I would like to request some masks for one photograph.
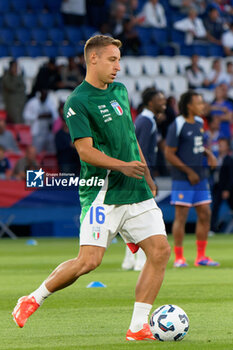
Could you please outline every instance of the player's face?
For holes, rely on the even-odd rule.
[[[155,95],[153,99],[152,100],[152,105],[153,111],[155,114],[162,113],[165,111],[166,107],[166,99],[163,93],[158,93],[160,94]]]
[[[188,106],[189,108],[189,112],[193,114],[194,115],[198,116],[202,116],[204,112],[204,102],[202,96],[198,95],[194,95],[192,98],[191,103],[190,102]]]
[[[114,45],[110,45],[106,47],[100,50],[101,51],[97,54],[96,61],[96,67],[98,78],[99,80],[105,84],[108,84],[113,82],[116,77],[117,73],[120,69],[120,50]]]

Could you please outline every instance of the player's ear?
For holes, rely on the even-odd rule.
[[[92,64],[96,64],[98,55],[97,55],[96,51],[92,51],[90,54],[89,58],[89,62]]]

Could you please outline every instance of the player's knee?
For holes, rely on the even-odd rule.
[[[90,272],[96,269],[101,263],[102,259],[99,257],[92,256],[91,258],[86,257],[84,258],[79,258],[78,261],[80,267],[81,265],[81,274],[85,274]]]
[[[164,243],[156,247],[157,248],[153,251],[152,258],[156,263],[167,263],[168,260],[170,256],[171,252],[171,248],[167,241],[162,242]]]
[[[211,213],[210,208],[205,208],[205,210],[200,211],[198,217],[198,218],[203,224],[205,223],[209,223],[211,215]]]

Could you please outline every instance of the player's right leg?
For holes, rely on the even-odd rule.
[[[183,252],[183,241],[185,234],[185,226],[189,209],[189,207],[180,205],[175,205],[175,219],[172,226],[172,232],[174,240],[174,248],[175,256],[174,267],[184,267],[188,266],[185,259]]]
[[[22,297],[19,299],[17,304],[14,309],[12,314],[14,320],[18,326],[22,328],[25,324],[27,320],[38,308],[49,295],[74,283],[80,276],[85,274],[93,270],[100,265],[106,248],[96,246],[82,245],[80,249],[78,257],[67,261],[59,265],[39,288],[33,292],[28,296]]]

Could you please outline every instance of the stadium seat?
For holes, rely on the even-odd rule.
[[[155,77],[154,82],[157,89],[163,91],[167,97],[171,92],[171,82],[169,77],[163,75],[159,75]]]
[[[177,74],[177,66],[175,61],[174,58],[173,58],[166,56],[160,56],[159,58],[159,62],[161,69],[162,73],[167,76],[173,76]]]
[[[177,75],[173,77],[171,81],[171,85],[173,90],[176,94],[181,94],[188,90],[188,83],[186,78],[182,76]]]
[[[15,124],[15,127],[14,125],[17,135],[17,139],[19,143],[19,146],[27,146],[32,144],[32,138],[30,126],[23,124]]]
[[[55,21],[55,25],[60,28],[63,28],[64,24],[62,15],[60,14],[62,13],[54,13],[53,16]]]
[[[12,168],[14,168],[14,167],[19,159],[23,157],[23,153],[18,153],[7,151],[6,154],[6,156],[9,160]]]
[[[27,56],[34,57],[38,57],[43,56],[42,47],[41,45],[28,45],[27,44],[26,49]]]
[[[5,13],[10,11],[10,1],[0,1],[0,13]]]
[[[141,43],[146,46],[147,45],[151,44],[151,28],[146,28],[138,26],[136,29],[140,39]]]
[[[152,42],[156,43],[157,45],[161,46],[167,43],[168,39],[168,33],[167,29],[153,28],[152,27],[151,34],[151,38]]]
[[[198,55],[207,57],[209,54],[209,46],[208,44],[198,45],[194,44],[196,45],[193,45],[193,54],[198,54]]]
[[[192,45],[181,45],[180,48],[180,55],[185,56],[192,56],[194,52],[193,47]]]
[[[50,46],[43,46],[42,49],[43,54],[46,56],[55,58],[56,57],[59,55],[58,46],[52,45]]]
[[[134,92],[133,96],[131,96],[130,100],[130,104],[131,104],[133,108],[137,109],[140,104],[141,102],[142,104],[142,101],[141,92],[137,91],[135,92]]]
[[[1,57],[0,60],[0,75],[1,77],[4,73],[7,68],[8,70],[10,59],[10,57]]]
[[[29,29],[23,28],[19,28],[15,31],[15,35],[17,42],[18,40],[20,44],[26,45],[31,43],[31,31],[27,30]]]
[[[0,16],[0,28],[4,27],[4,17],[1,13]]]
[[[146,76],[141,75],[143,76],[137,78],[136,81],[136,85],[139,91],[141,92],[145,90],[146,88],[150,87],[154,87],[154,79]]]
[[[14,29],[19,27],[20,25],[20,16],[18,14],[14,13],[5,13],[4,16],[4,21],[6,25],[7,26],[11,28],[15,28]]]
[[[184,45],[185,41],[185,33],[181,31],[173,29],[172,28],[170,32],[171,38],[171,42],[176,43],[180,45]]]
[[[97,30],[97,28],[89,26],[83,26],[82,25],[81,30],[83,34],[83,37],[85,41],[89,39]]]
[[[185,73],[185,68],[189,65],[190,65],[191,62],[190,57],[186,56],[180,56],[178,55],[174,57],[177,67],[177,69],[178,73],[183,74]]]
[[[62,0],[46,0],[45,5],[45,6],[48,10],[50,12],[56,12],[60,11]]]
[[[55,19],[52,13],[39,13],[38,16],[38,22],[42,27],[47,28],[51,28],[55,26]]]
[[[0,42],[1,44],[5,44],[9,45],[10,43],[10,45],[14,43],[15,35],[15,33],[13,29],[9,28],[1,28],[0,31]]]
[[[49,28],[48,35],[49,39],[55,44],[59,44],[63,42],[64,40],[64,31],[62,29],[56,28],[51,28],[50,30]]]
[[[210,72],[213,60],[213,58],[211,57],[200,57],[199,60],[198,64],[202,67],[205,73],[208,74]]]
[[[32,10],[36,12],[42,11],[45,7],[45,0],[28,0],[28,6],[30,10]]]
[[[4,45],[0,45],[0,57],[4,57],[9,56],[9,51],[8,46]]]
[[[38,19],[36,14],[32,13],[25,13],[21,15],[21,20],[23,25],[31,30],[33,28],[37,27],[38,25]],[[38,2],[40,2],[39,0]]]
[[[22,57],[27,55],[26,49],[25,46],[19,45],[11,45],[13,46],[9,46],[9,50],[10,54],[13,58],[17,58]]]
[[[75,45],[82,41],[83,39],[83,35],[82,31],[78,28],[70,27],[66,27],[65,30],[66,37],[70,42],[71,43]]]
[[[56,155],[48,153],[46,153],[42,156],[41,165],[44,171],[50,173],[58,173],[59,171],[58,163],[57,160]]]
[[[152,57],[147,57],[143,58],[143,67],[145,74],[151,77],[155,76],[159,74],[159,63],[157,59]]]
[[[75,46],[71,45],[60,45],[59,48],[59,55],[67,57],[74,57],[76,54],[76,50]]]
[[[38,44],[45,44],[48,39],[48,34],[47,30],[40,28],[35,28],[31,30],[32,40],[33,40]]]
[[[222,46],[218,45],[212,45],[214,44],[210,45],[209,46],[209,52],[208,50],[209,56],[222,57],[224,56],[224,51]]]
[[[141,61],[137,58],[129,56],[126,56],[124,60],[126,68],[126,71],[130,76],[135,77],[141,76],[143,72],[143,66]]]
[[[20,66],[24,73],[24,76],[27,78],[31,78],[31,79],[35,77],[38,71],[38,67],[36,63],[35,64],[35,59],[30,57],[20,57],[18,61],[19,66]]]
[[[159,55],[160,53],[160,48],[155,44],[149,44],[147,45],[143,45],[141,49],[143,55],[149,56],[153,56],[155,57]]]
[[[26,0],[8,0],[8,2],[10,2],[12,10],[16,12],[26,12],[27,10],[28,1]]]

